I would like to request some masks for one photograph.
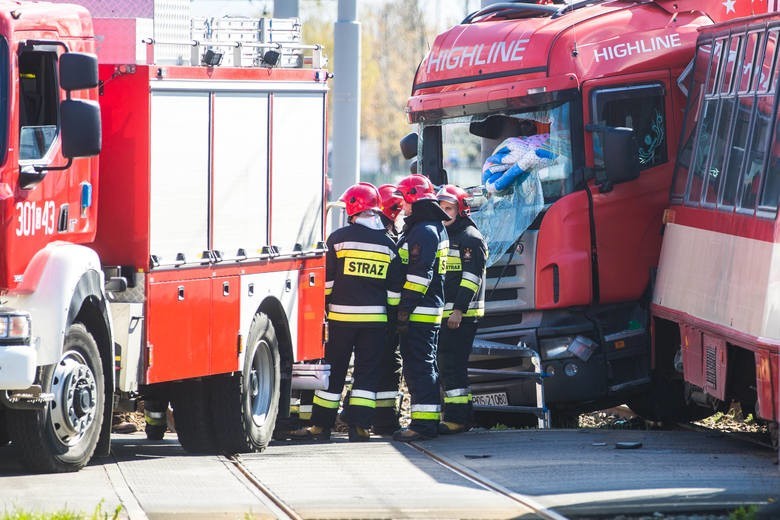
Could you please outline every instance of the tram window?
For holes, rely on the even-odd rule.
[[[717,125],[715,128],[711,146],[710,161],[706,176],[707,184],[705,188],[705,196],[703,202],[714,205],[717,201],[718,192],[724,175],[724,161],[728,144],[731,138],[732,124],[732,119],[735,103],[733,98],[721,99],[719,116],[717,116]]]
[[[760,92],[776,92],[778,83],[778,77],[780,74],[780,65],[777,60],[780,60],[780,53],[777,51],[779,31],[776,29],[769,32],[766,41],[765,52],[761,69],[755,80],[758,84],[754,89]]]
[[[690,169],[689,180],[688,186],[686,192],[686,201],[695,205],[699,204],[702,194],[702,189],[709,174],[709,161],[711,146],[715,124],[715,116],[717,112],[717,99],[709,99],[704,101],[701,118],[698,127],[698,132],[695,139],[693,162]]]
[[[766,172],[766,176],[762,192],[761,202],[759,210],[770,211],[776,214],[778,207],[778,202],[780,198],[780,129],[778,128],[780,121],[776,120],[770,155]],[[777,113],[775,118],[780,120]]]
[[[761,56],[760,52],[761,34],[753,32],[747,35],[745,46],[744,59],[741,68],[741,72],[738,72],[738,92],[743,93],[750,91],[751,80],[755,74],[756,67],[760,62]]]
[[[766,155],[768,135],[771,128],[771,121],[762,107],[766,108],[766,103],[771,103],[771,98],[767,96],[759,96],[756,100],[754,128],[752,138],[747,154],[747,160],[743,169],[740,187],[740,208],[754,211],[756,206],[760,187],[761,173]]]
[[[726,40],[724,39],[718,39],[715,43],[713,56],[709,68],[707,76],[707,83],[706,94],[709,95],[715,94],[717,82],[719,75],[719,71],[722,57],[725,53],[724,51]]]
[[[752,109],[751,104],[746,104],[739,100],[731,131],[732,136],[731,143],[726,166],[723,171],[721,189],[719,200],[719,204],[723,206],[733,206],[738,196],[740,173],[745,156],[748,141]],[[730,104],[734,104],[734,99],[729,99]]]
[[[742,39],[740,35],[732,35],[729,41],[726,54],[722,60],[722,70],[720,76],[720,87],[719,92],[722,94],[727,94],[732,92],[735,81],[735,66],[740,55],[740,48]]]

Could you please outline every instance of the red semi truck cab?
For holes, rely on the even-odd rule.
[[[300,21],[271,19],[186,20],[182,35],[164,33],[166,14],[181,20],[184,13],[154,12],[153,2],[124,2],[123,9],[141,8],[127,18],[95,19],[86,8],[71,4],[0,2],[0,91],[4,150],[0,183],[2,226],[0,337],[0,433],[19,446],[24,464],[36,471],[77,471],[96,453],[107,453],[113,405],[126,406],[142,398],[165,409],[172,402],[180,441],[187,451],[260,451],[268,444],[278,416],[286,416],[294,388],[312,389],[327,384],[328,366],[316,364],[322,357],[324,336],[324,227],[327,71],[321,46],[300,43]]]
[[[667,203],[686,95],[681,78],[692,60],[698,29],[726,15],[724,4],[606,1],[565,4],[501,3],[484,7],[438,37],[418,68],[407,107],[408,118],[420,131],[417,168],[438,184],[447,182],[476,188],[473,215],[488,240],[491,258],[486,277],[486,314],[481,321],[470,362],[472,368],[482,369],[471,381],[478,422],[521,422],[508,412],[535,401],[535,385],[506,377],[506,369],[528,368],[517,345],[526,345],[541,354],[547,404],[560,420],[577,412],[626,402],[646,388],[651,376],[648,306],[662,238],[662,215]],[[524,170],[528,180],[504,185],[482,169],[503,161]],[[509,160],[500,158],[501,146],[515,146]],[[484,374],[484,369],[499,369],[495,374]]]

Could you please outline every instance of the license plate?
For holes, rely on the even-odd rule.
[[[486,406],[508,406],[508,400],[506,392],[497,392],[499,393],[479,394],[474,394],[472,397],[473,404],[477,405]]]

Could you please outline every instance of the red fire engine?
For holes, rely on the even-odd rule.
[[[0,431],[7,431],[29,469],[48,472],[75,471],[85,465],[95,453],[107,454],[113,408],[136,396],[173,403],[177,432],[185,450],[260,451],[268,444],[277,416],[288,413],[292,387],[318,388],[327,376],[326,366],[301,363],[323,357],[324,297],[325,98],[328,78],[321,48],[300,43],[300,25],[286,20],[208,20],[192,25],[176,11],[170,19],[183,26],[186,37],[163,32],[172,25],[147,2],[93,2],[97,8],[124,10],[126,19],[93,19],[85,7],[63,4],[1,1],[0,10],[0,111],[3,158],[0,174],[3,250],[0,256]],[[242,41],[227,41],[225,31]],[[166,4],[190,5],[186,0]]]
[[[511,235],[503,248],[490,251],[495,263],[486,270],[486,308],[471,357],[473,397],[478,421],[513,423],[526,419],[505,412],[527,411],[526,406],[535,400],[535,383],[512,379],[512,371],[527,371],[528,362],[520,343],[540,353],[545,373],[545,397],[559,423],[581,411],[631,401],[647,389],[651,379],[649,308],[653,274],[661,246],[662,214],[666,206],[686,95],[677,82],[692,60],[698,30],[718,19],[766,9],[766,4],[737,2],[614,1],[562,3],[504,3],[486,6],[439,36],[417,70],[407,109],[409,120],[420,127],[418,168],[438,184],[448,182],[466,186],[482,185],[484,163],[505,138],[535,135],[540,151],[529,164],[542,163],[527,183],[494,193],[473,213],[479,224],[503,218],[493,229],[495,235]],[[523,216],[523,208],[532,208],[532,200],[539,211]],[[507,205],[517,213],[501,217]],[[519,218],[527,218],[526,225],[515,227]]]
[[[780,16],[776,13],[715,25],[702,31],[698,40],[680,154],[671,195],[652,306],[657,384],[646,402],[651,414],[669,414],[663,402],[670,400],[700,406],[703,414],[728,407],[732,401],[741,403],[744,415],[751,413],[770,424],[776,441],[780,410],[780,286],[778,206],[780,199],[780,129],[778,125]]]

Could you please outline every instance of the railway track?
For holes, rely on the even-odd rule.
[[[559,514],[538,503],[531,497],[513,492],[473,471],[453,461],[437,455],[419,443],[413,442],[405,445],[409,448],[415,450],[434,462],[462,478],[486,490],[509,499],[535,517],[547,520],[566,520],[566,517]],[[226,463],[249,486],[268,508],[272,510],[278,519],[287,520],[304,520],[299,514],[259,479],[251,471],[242,461],[240,455],[225,456]]]

